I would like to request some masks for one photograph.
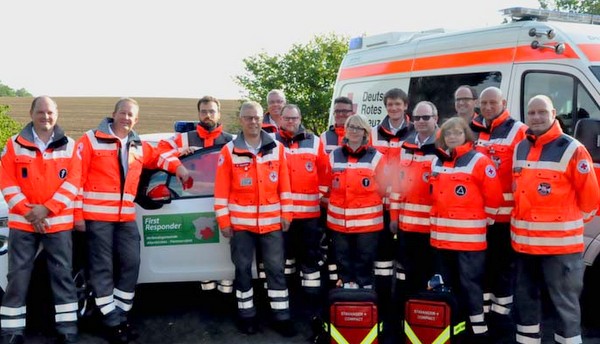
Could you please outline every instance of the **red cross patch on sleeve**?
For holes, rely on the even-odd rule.
[[[584,159],[581,159],[577,164],[577,169],[581,174],[585,174],[589,173],[591,169],[590,166],[591,165],[590,162]]]

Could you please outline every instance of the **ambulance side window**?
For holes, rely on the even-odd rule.
[[[591,118],[600,119],[600,109],[589,93],[578,79],[571,75],[558,73],[538,72],[530,72],[524,75],[523,98],[523,113],[526,114],[527,103],[534,95],[543,94],[549,96],[553,101],[556,111],[556,117],[561,126],[562,130],[567,134],[572,135],[576,123],[579,119],[586,118]]]
[[[456,115],[454,97],[454,93],[457,88],[462,85],[469,85],[475,88],[479,92],[486,88],[491,86],[500,87],[502,79],[502,74],[499,70],[498,71],[485,72],[461,74],[441,75],[434,76],[412,77],[411,79],[408,93],[409,97],[410,111],[420,101],[425,100],[433,102],[438,109],[438,113],[440,118],[439,123],[442,123],[446,119]]]
[[[549,96],[553,101],[556,111],[556,117],[562,128],[565,133],[571,134],[574,126],[574,109],[573,111],[574,86],[576,81],[572,76],[563,74],[542,72],[531,72],[524,75],[524,109],[523,113],[526,114],[528,101],[535,95],[542,94]]]
[[[584,118],[591,118],[600,120],[600,109],[587,90],[581,84],[578,85],[577,100],[577,111],[576,116],[577,120]]]

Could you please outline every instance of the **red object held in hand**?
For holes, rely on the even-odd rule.
[[[192,188],[193,184],[193,178],[190,176],[187,180],[182,183],[184,191],[185,190]]]

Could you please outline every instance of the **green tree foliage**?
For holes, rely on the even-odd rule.
[[[567,12],[575,12],[589,14],[600,14],[600,0],[539,0],[540,6],[543,9],[555,10]]]
[[[15,90],[10,87],[6,85],[4,85],[0,80],[0,96],[3,97],[30,97],[33,95],[27,91],[27,90],[23,88],[16,90]]]
[[[4,147],[8,139],[13,135],[19,132],[22,128],[22,126],[8,115],[9,106],[0,104],[0,149]]]
[[[294,44],[287,53],[270,56],[264,52],[244,59],[245,73],[235,77],[236,82],[248,92],[248,98],[264,104],[268,92],[273,89],[282,89],[285,93],[287,102],[297,104],[302,112],[304,126],[315,133],[319,133],[326,129],[328,114],[331,103],[333,88],[339,66],[347,50],[348,37],[331,34],[316,36],[307,44]]]

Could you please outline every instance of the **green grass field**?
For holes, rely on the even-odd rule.
[[[111,116],[114,108],[114,104],[118,101],[119,97],[52,97],[58,103],[59,117],[58,123],[71,138],[77,139],[87,130],[95,128],[104,117]],[[141,134],[159,132],[173,132],[173,123],[178,120],[197,120],[197,99],[187,98],[135,98],[140,105],[140,119],[134,130]],[[9,105],[9,115],[24,126],[30,121],[29,111],[33,98],[9,97],[0,97],[0,104]],[[222,122],[226,130],[234,133],[240,128],[236,119],[241,102],[237,100],[220,100],[221,104]]]

